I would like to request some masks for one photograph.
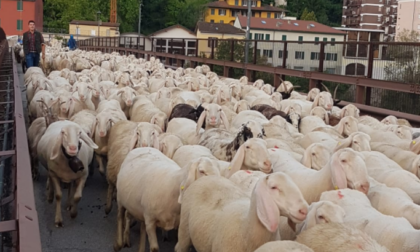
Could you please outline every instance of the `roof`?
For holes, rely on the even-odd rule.
[[[334,27],[334,29],[345,31],[358,31],[373,32],[384,33],[384,30],[372,29],[355,28],[339,27]]]
[[[73,20],[69,23],[76,25],[78,23],[79,25],[83,25],[96,26],[98,25],[98,21],[93,21],[77,20]],[[103,22],[102,21],[101,26],[112,27],[119,27],[120,25],[119,23]]]
[[[120,36],[133,36],[138,37],[138,33],[136,32],[128,32],[120,34]],[[140,37],[144,37],[146,36],[140,33]]]
[[[195,36],[196,34],[192,32],[192,31],[185,27],[181,25],[177,24],[175,25],[173,25],[157,31],[149,35],[149,37],[151,37],[155,36],[159,34],[175,28],[179,28],[182,29]]]
[[[332,34],[345,35],[347,32],[340,31],[331,27],[313,21],[299,20],[270,19],[264,18],[251,17],[250,24],[251,29],[273,30],[284,31],[296,32],[315,33]],[[237,17],[242,28],[246,29],[247,17],[241,16]]]
[[[213,23],[201,22],[197,22],[196,31],[198,30],[202,33],[212,33],[231,34],[240,34],[244,35],[245,31],[242,30],[233,26],[233,25],[221,23]]]
[[[209,7],[213,7],[230,9],[247,10],[248,8],[247,6],[243,6],[229,5],[227,2],[223,1],[217,1],[215,2],[211,2],[206,5]],[[260,11],[275,12],[286,12],[286,10],[277,7],[271,6],[262,6],[260,7],[251,7],[252,10]]]

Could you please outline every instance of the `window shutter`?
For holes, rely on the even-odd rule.
[[[287,35],[282,35],[282,40],[285,41],[287,40]]]
[[[270,40],[270,34],[266,34],[265,39],[266,40]]]
[[[252,40],[252,33],[249,33],[249,39]]]

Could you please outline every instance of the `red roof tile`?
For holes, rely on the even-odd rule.
[[[336,34],[345,35],[346,33],[325,25],[313,21],[299,20],[272,19],[264,18],[252,17],[250,21],[250,25],[251,29],[274,30],[283,31],[298,32],[313,33]],[[239,21],[242,28],[246,28],[247,21],[247,17],[243,16],[238,16]]]
[[[226,2],[222,1],[218,1],[214,2],[211,2],[206,5],[209,7],[213,7],[229,9],[235,9],[246,10],[249,8],[246,6],[242,6],[230,5]],[[262,6],[260,7],[251,7],[252,10],[258,11],[277,12],[286,12],[286,11],[280,8],[272,6]]]

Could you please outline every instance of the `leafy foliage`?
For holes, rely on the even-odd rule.
[[[313,12],[316,18],[317,22],[327,25],[332,26],[340,26],[342,17],[342,6],[343,2],[340,0],[287,0],[287,6],[278,6],[284,8],[288,11],[287,16],[301,17],[305,9],[309,13]],[[307,20],[314,20],[312,19],[304,19]]]
[[[307,9],[308,8],[305,8],[302,14],[300,19],[303,20],[313,21],[317,21],[314,11],[309,12]]]

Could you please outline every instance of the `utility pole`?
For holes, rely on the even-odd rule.
[[[250,20],[252,15],[251,10],[251,0],[247,0],[248,4],[247,24],[246,35],[245,52],[245,63],[248,63],[249,45],[249,41],[247,41],[251,38],[249,38],[250,30]],[[245,76],[246,74],[246,69],[245,71]]]
[[[139,14],[138,29],[138,35],[140,39],[141,33],[141,10],[142,0],[139,0]]]
[[[96,36],[100,37],[100,28],[101,22],[100,17],[101,13],[99,10],[97,13],[98,27],[98,35]]]

